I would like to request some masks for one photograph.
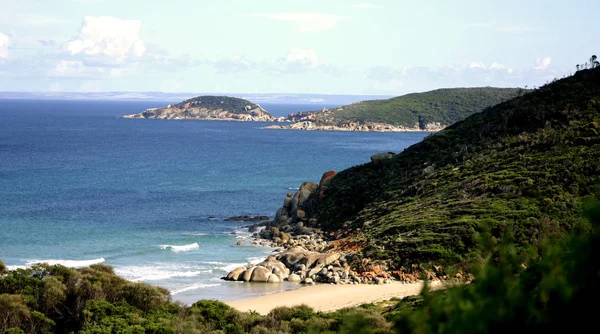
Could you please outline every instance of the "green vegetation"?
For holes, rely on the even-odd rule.
[[[480,112],[485,108],[521,95],[527,91],[522,89],[510,88],[487,88],[463,88],[441,89],[423,93],[415,93],[384,100],[376,100],[361,102],[337,108],[325,113],[317,113],[315,122],[325,125],[336,125],[353,122],[364,123],[383,123],[398,126],[413,127],[417,125],[424,130],[427,123],[439,123],[443,125],[449,125],[464,119],[473,114]]]
[[[577,71],[588,69],[593,69],[597,67],[600,67],[600,63],[596,55],[592,55],[589,60],[589,64],[587,61],[585,64],[577,64],[576,67]]]
[[[38,265],[32,268],[9,271],[0,276],[0,332],[5,333],[216,333],[421,333],[505,333],[511,330],[543,332],[561,328],[579,329],[593,319],[596,310],[593,306],[599,296],[600,252],[600,204],[587,210],[591,223],[591,233],[572,233],[565,238],[543,238],[538,248],[529,248],[525,257],[518,256],[515,246],[516,239],[511,229],[504,231],[501,243],[489,233],[482,233],[479,239],[485,259],[476,270],[476,279],[471,284],[455,286],[442,291],[432,292],[425,288],[419,296],[373,304],[326,313],[315,312],[306,306],[276,308],[264,317],[254,312],[241,313],[220,302],[204,300],[187,307],[170,302],[164,290],[139,283],[130,283],[116,276],[107,265],[95,265],[90,268],[74,270],[59,266]]]
[[[583,201],[594,194],[596,186],[600,181],[600,68],[578,72],[573,76],[553,83],[525,95],[490,108],[425,139],[391,159],[354,167],[339,173],[330,184],[316,211],[321,226],[327,230],[355,231],[354,238],[369,245],[364,251],[367,257],[386,260],[394,268],[431,262],[436,264],[466,266],[480,257],[474,235],[488,225],[496,238],[509,227],[514,230],[516,241],[520,248],[537,244],[547,235],[563,235],[567,230],[587,230],[581,215]]]
[[[196,107],[202,107],[210,109],[221,109],[229,111],[229,112],[238,114],[243,113],[247,113],[247,106],[250,106],[250,110],[251,109],[259,108],[259,106],[247,100],[233,97],[223,96],[201,96],[192,98],[175,105],[175,106],[183,108],[183,106],[189,103],[191,104],[198,103],[193,105]]]
[[[323,229],[348,231],[356,241],[367,241],[366,256],[384,260],[397,268],[414,264],[447,264],[446,273],[450,274],[453,266],[467,267],[476,276],[472,283],[433,292],[426,289],[418,296],[324,313],[315,312],[307,307],[277,308],[264,317],[254,312],[241,313],[220,302],[203,300],[188,307],[172,302],[167,290],[142,283],[131,283],[117,276],[108,265],[96,265],[81,270],[43,264],[28,269],[8,270],[0,261],[0,333],[389,333],[503,333],[520,330],[535,332],[555,331],[559,328],[580,329],[595,318],[595,303],[600,295],[600,205],[596,193],[600,178],[600,68],[576,72],[575,76],[555,82],[523,96],[488,109],[433,135],[392,158],[355,167],[340,173],[333,179],[316,209]]]

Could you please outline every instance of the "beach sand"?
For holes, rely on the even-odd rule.
[[[370,303],[388,300],[394,297],[401,298],[407,296],[419,294],[423,286],[423,283],[405,284],[398,282],[392,282],[391,284],[379,285],[369,285],[365,284],[353,285],[338,285],[320,284],[313,286],[304,286],[298,289],[273,293],[247,299],[224,302],[240,311],[256,311],[261,314],[265,315],[274,308],[282,306],[286,306],[290,307],[303,304],[307,305],[317,311],[332,311],[346,307],[356,306],[361,304]]]

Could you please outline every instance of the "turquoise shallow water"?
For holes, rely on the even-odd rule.
[[[118,116],[157,106],[156,102],[30,101],[0,100],[0,259],[13,268],[41,261],[77,266],[101,262],[114,266],[117,273],[131,280],[148,282],[169,288],[175,299],[187,302],[200,298],[237,299],[275,290],[293,288],[293,284],[263,285],[225,282],[219,279],[234,267],[263,258],[273,250],[263,247],[235,246],[237,240],[249,238],[249,234],[241,227],[244,223],[224,222],[225,218],[237,215],[273,215],[287,193],[307,180],[317,181],[324,171],[342,169],[368,161],[371,154],[383,151],[398,151],[425,138],[425,133],[308,132],[260,129],[265,123],[139,120],[122,119]],[[262,105],[277,116],[308,107],[294,105]]]

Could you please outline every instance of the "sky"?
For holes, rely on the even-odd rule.
[[[0,91],[55,92],[161,91],[166,92],[361,94],[397,95],[450,87],[534,87],[575,72],[575,64],[585,63],[592,54],[600,53],[600,26],[597,16],[600,11],[600,0],[501,0],[392,0],[302,0],[210,0],[0,0]]]

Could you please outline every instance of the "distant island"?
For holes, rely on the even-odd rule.
[[[125,118],[167,119],[172,120],[214,120],[237,121],[252,121],[265,122],[284,121],[284,118],[275,118],[260,106],[244,99],[224,96],[199,96],[174,105],[169,105],[162,108],[151,108],[139,113],[122,116]]]
[[[423,93],[415,93],[384,100],[375,100],[359,102],[333,109],[324,109],[320,111],[311,111],[294,113],[288,116],[288,121],[296,123],[289,125],[273,125],[265,128],[272,129],[356,131],[397,132],[426,131],[438,131],[473,114],[480,112],[489,107],[516,97],[523,94],[526,90],[518,88],[502,88],[485,87],[481,88],[463,88],[441,89]]]

